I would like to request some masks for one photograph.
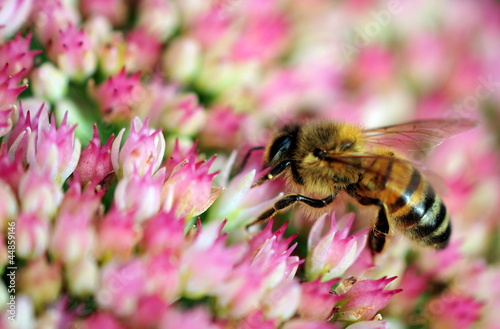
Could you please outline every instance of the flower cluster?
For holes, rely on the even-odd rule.
[[[16,0],[0,4],[0,264],[4,280],[0,284],[0,328],[227,328],[258,329],[498,328],[500,262],[498,241],[500,192],[499,138],[500,68],[499,64],[500,6],[496,1],[430,1],[224,0],[110,0]],[[452,119],[463,116],[480,121],[479,127],[444,144],[418,164],[443,200],[452,218],[453,233],[450,245],[440,252],[411,245],[398,234],[388,239],[386,251],[374,258],[367,246],[367,233],[376,214],[341,194],[331,206],[335,211],[310,220],[300,211],[286,212],[259,226],[247,226],[279,199],[288,188],[279,178],[254,187],[253,183],[264,174],[260,147],[268,143],[274,125],[310,119],[343,120],[372,127],[424,118]]]

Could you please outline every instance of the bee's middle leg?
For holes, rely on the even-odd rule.
[[[325,198],[321,199],[316,199],[297,194],[286,195],[275,203],[274,206],[263,213],[253,222],[246,226],[248,227],[255,225],[262,224],[266,222],[277,213],[291,206],[297,202],[301,202],[311,207],[316,208],[323,208],[332,203],[336,196],[338,192],[335,193]]]

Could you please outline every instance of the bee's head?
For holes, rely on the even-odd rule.
[[[264,165],[267,167],[271,167],[275,166],[281,162],[291,159],[294,150],[296,146],[296,140],[297,134],[299,127],[296,125],[287,125],[277,133],[275,135],[272,140],[269,144],[266,150],[264,157]]]

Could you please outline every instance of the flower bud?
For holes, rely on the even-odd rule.
[[[52,219],[63,199],[63,192],[60,186],[53,181],[45,172],[38,171],[35,167],[27,171],[21,179],[19,187],[19,195],[21,195],[21,210],[25,213],[33,213],[43,219]]]
[[[79,296],[86,296],[92,294],[96,290],[98,283],[98,267],[94,259],[89,257],[85,257],[67,267],[66,268],[65,273],[66,277],[66,281],[68,284],[68,288],[72,295]]]
[[[147,174],[154,174],[157,170],[162,162],[165,150],[165,140],[160,130],[148,129],[148,118],[144,123],[137,117],[132,120],[130,134],[120,150],[120,146],[125,129],[122,129],[112,144],[111,154],[113,167],[115,172],[119,178],[131,175],[135,172],[140,176]]]
[[[16,222],[16,255],[25,259],[35,259],[43,255],[47,249],[49,238],[49,224],[47,219],[39,217],[33,214],[21,214]]]
[[[184,85],[190,83],[200,68],[202,52],[201,45],[193,38],[184,37],[184,38],[175,39],[169,46],[163,54],[162,60],[164,71],[166,76],[175,81]]]
[[[31,76],[31,84],[33,92],[36,96],[40,97],[50,102],[54,102],[59,100],[65,96],[66,94],[69,81],[67,74],[57,68],[48,61],[32,71]]]
[[[21,269],[18,276],[19,292],[30,297],[36,309],[39,309],[46,304],[54,302],[59,296],[61,292],[62,282],[62,273],[60,266],[53,263],[48,263],[45,257],[39,257],[38,259],[30,261],[26,266]]]

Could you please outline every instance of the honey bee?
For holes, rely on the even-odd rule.
[[[277,201],[274,206],[263,213],[249,226],[265,222],[279,212],[284,210],[297,203],[302,203],[313,208],[323,208],[332,203],[340,191],[344,191],[364,206],[373,205],[378,206],[378,214],[369,233],[369,247],[373,254],[382,252],[386,243],[386,237],[397,231],[422,245],[440,249],[447,247],[451,234],[451,226],[450,217],[443,202],[427,179],[416,166],[414,161],[395,151],[398,149],[413,152],[422,152],[440,144],[445,139],[474,127],[478,123],[465,119],[429,120],[416,121],[374,129],[363,129],[356,125],[332,121],[311,122],[302,124],[290,124],[277,131],[264,151],[264,166],[270,168],[267,174],[254,183],[254,187],[279,176],[284,176],[285,180],[295,193],[286,195]]]

